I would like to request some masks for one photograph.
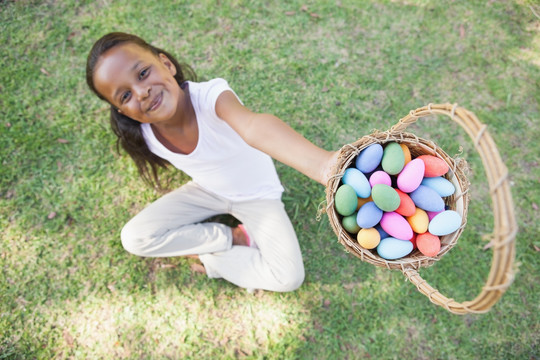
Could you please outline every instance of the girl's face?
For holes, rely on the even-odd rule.
[[[149,51],[131,43],[125,43],[110,49],[102,55],[96,65],[94,73],[94,85],[98,92],[102,95],[123,114],[142,123],[149,123],[168,122],[175,118],[181,109],[179,105],[184,94],[175,79],[176,68],[163,53],[157,56]]]

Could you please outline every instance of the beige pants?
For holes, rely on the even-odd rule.
[[[262,289],[282,292],[296,290],[304,281],[304,270],[301,252],[295,232],[280,200],[260,200],[240,202],[233,202],[202,188],[193,182],[189,182],[178,189],[167,194],[144,209],[127,223],[121,233],[122,244],[126,250],[138,256],[153,257],[166,257],[198,254],[207,271],[207,275],[212,278],[222,278],[238,286],[249,289]],[[230,227],[217,223],[200,223],[217,214],[230,214],[243,223],[252,242],[256,243],[258,248],[232,245],[232,231]]]

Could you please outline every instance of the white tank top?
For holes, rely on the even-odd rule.
[[[207,82],[200,83],[188,82],[188,87],[192,104],[196,114],[199,137],[196,147],[190,154],[180,154],[170,151],[158,140],[149,124],[141,124],[143,136],[151,152],[167,160],[175,167],[181,170],[191,177],[194,182],[214,193],[234,201],[244,201],[258,199],[280,199],[283,189],[272,160],[268,155],[250,146],[223,120],[218,117],[215,110],[216,101],[222,92],[228,90],[233,91],[225,80],[217,78]]]

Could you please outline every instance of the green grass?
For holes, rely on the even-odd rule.
[[[180,358],[325,359],[389,358],[410,359],[538,359],[540,352],[539,232],[540,40],[540,6],[532,1],[321,1],[102,1],[23,1],[0,1],[0,32],[2,48],[0,59],[0,359],[176,359]],[[91,45],[100,35],[113,30],[133,32],[193,65],[201,79],[226,78],[248,107],[277,115],[316,144],[334,150],[376,129],[385,130],[410,111],[429,103],[454,102],[476,113],[491,133],[508,168],[520,231],[516,239],[518,272],[516,280],[490,312],[480,315],[455,316],[432,304],[397,272],[376,268],[343,251],[326,218],[316,221],[317,208],[324,199],[324,188],[289,168],[276,164],[286,190],[283,198],[298,234],[306,265],[306,283],[296,292],[283,294],[267,292],[248,293],[223,281],[210,280],[190,271],[191,259],[143,259],[127,254],[120,245],[119,232],[125,221],[160,195],[143,184],[129,158],[117,155],[104,104],[91,95],[84,81],[85,58]],[[493,226],[491,204],[480,159],[466,134],[445,118],[422,121],[411,129],[420,136],[434,140],[451,155],[461,150],[471,165],[472,198],[467,227],[457,246],[434,266],[420,272],[431,284],[458,301],[470,300],[478,294],[490,270],[491,252],[482,249]],[[182,174],[174,174],[176,185],[187,180]]]

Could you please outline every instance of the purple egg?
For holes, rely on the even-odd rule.
[[[437,215],[441,212],[443,211],[432,212],[430,211],[425,212],[427,213],[429,221],[430,221]]]
[[[381,162],[383,154],[383,147],[379,144],[372,144],[360,152],[356,159],[356,168],[364,173],[368,173],[373,171]]]
[[[371,228],[379,223],[383,215],[383,211],[378,208],[373,201],[364,204],[358,211],[357,218],[357,224],[362,228]]]
[[[444,201],[438,193],[434,190],[424,185],[420,185],[417,189],[410,193],[409,195],[417,207],[422,209],[426,211],[437,212],[444,210],[445,206]]]

